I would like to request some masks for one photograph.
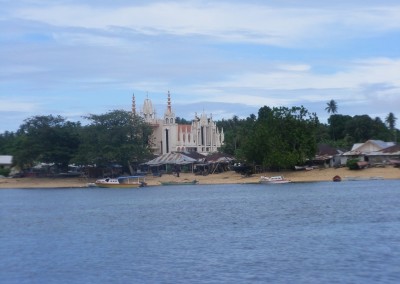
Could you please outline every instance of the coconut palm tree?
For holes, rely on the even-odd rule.
[[[338,106],[337,105],[336,101],[332,99],[333,100],[331,100],[327,103],[327,107],[325,109],[328,113],[332,113],[333,114],[337,113]]]
[[[395,127],[397,118],[395,116],[392,112],[390,112],[385,119],[386,124],[391,132],[394,133],[394,139],[397,143],[396,131]]]
[[[338,106],[337,105],[336,101],[332,99],[327,103],[327,107],[324,109],[329,113],[327,114],[331,113],[333,114],[337,113]],[[332,128],[332,132],[333,140],[335,140],[334,129],[332,124],[332,120],[331,118],[331,123],[330,127]]]

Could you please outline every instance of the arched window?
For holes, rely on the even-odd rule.
[[[166,123],[167,125],[169,121],[167,117],[165,121]]]
[[[171,118],[170,121],[171,124],[173,124],[173,118]]]

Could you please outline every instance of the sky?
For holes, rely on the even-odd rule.
[[[38,115],[60,115],[71,121],[85,121],[82,117],[91,114],[102,114],[115,109],[130,110],[133,93],[139,111],[147,97],[152,100],[159,116],[165,112],[168,90],[171,95],[172,107],[178,117],[192,120],[196,112],[205,112],[216,120],[233,118],[234,114],[242,119],[257,113],[261,107],[302,106],[317,114],[321,122],[326,123],[329,116],[325,109],[329,100],[336,100],[339,114],[355,116],[367,114],[373,118],[380,117],[383,121],[390,112],[400,119],[400,0],[349,0],[323,1],[319,0],[203,1],[53,0],[49,1],[29,0],[0,0],[0,133],[17,130],[26,118]]]

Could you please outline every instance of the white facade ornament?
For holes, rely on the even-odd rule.
[[[209,119],[204,111],[204,109],[199,119],[196,112],[191,124],[192,125],[187,125],[177,124],[175,113],[172,108],[170,93],[168,90],[167,107],[163,118],[157,118],[155,110],[150,99],[146,98],[144,102],[141,114],[145,121],[151,125],[153,129],[153,134],[151,140],[153,143],[152,147],[154,154],[163,154],[176,151],[183,152],[196,152],[206,154],[217,152],[224,142],[224,138],[223,129],[219,130],[212,118],[212,114]]]

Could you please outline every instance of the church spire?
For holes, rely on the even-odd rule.
[[[174,124],[175,122],[175,114],[172,109],[171,102],[170,92],[168,91],[167,108],[164,114],[164,123],[167,124]]]
[[[170,114],[171,114],[172,110],[171,108],[171,104],[170,91],[168,91],[168,95],[167,106],[167,113]]]
[[[132,101],[132,114],[135,115],[136,115],[136,107],[135,96],[133,92]]]

